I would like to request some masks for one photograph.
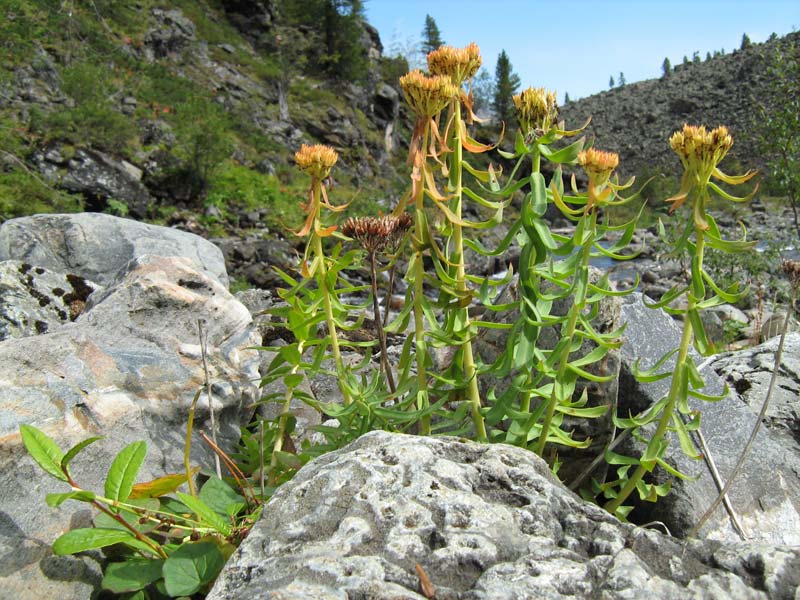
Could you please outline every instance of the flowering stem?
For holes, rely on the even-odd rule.
[[[427,348],[425,340],[424,315],[422,303],[424,299],[424,276],[423,253],[428,235],[424,215],[424,173],[419,173],[420,180],[415,188],[414,202],[415,210],[413,272],[413,301],[415,345],[417,369],[417,409],[422,410],[428,408],[429,404],[426,363],[427,353]],[[424,435],[429,435],[431,431],[431,422],[430,415],[425,415],[419,421],[419,434]],[[423,152],[422,170],[425,169],[424,153],[427,152],[429,132],[429,125],[426,125],[418,152]]]
[[[374,320],[381,351],[381,364],[385,372],[390,391],[394,394],[396,392],[396,388],[390,365],[388,359],[388,355],[385,330],[380,312],[377,283],[377,269],[375,251],[370,251],[369,256],[370,262]]]
[[[314,253],[318,260],[317,272],[318,286],[323,297],[323,303],[330,340],[331,347],[338,376],[338,385],[343,397],[344,404],[348,406],[351,402],[350,395],[344,382],[345,371],[338,340],[330,295],[327,273],[326,260],[323,250],[320,236],[313,232],[311,234]],[[315,206],[319,206],[321,190],[321,182],[315,179],[314,186]]]
[[[278,454],[282,449],[288,419],[291,414],[291,401],[293,397],[294,388],[287,385],[284,397],[284,401],[273,446],[272,454],[270,464],[269,485],[273,487],[276,483],[276,468],[278,464]],[[302,340],[298,344],[298,352],[301,356],[305,348]],[[300,367],[299,363],[293,366],[290,372],[291,375],[295,375]]]
[[[525,388],[520,401],[520,411],[526,413],[530,413],[531,391],[534,374],[534,370],[532,368],[528,370]],[[541,156],[539,146],[535,144],[531,155],[532,167],[532,171],[531,176],[536,173],[540,173],[540,166]],[[520,286],[522,291],[527,294],[533,292],[529,288]],[[520,311],[526,311],[525,303],[521,303],[520,307]],[[523,199],[523,202],[532,202],[529,195]],[[534,298],[529,299],[534,300]]]
[[[454,206],[454,213],[458,220],[453,225],[454,254],[452,258],[456,265],[456,277],[457,289],[464,298],[469,296],[466,280],[462,227],[460,222],[462,211],[463,187],[462,189],[463,159],[463,147],[459,132],[464,132],[465,128],[457,128],[454,143],[452,167],[455,171],[455,177],[453,194]],[[472,332],[470,328],[469,305],[460,307],[460,301],[457,310],[463,314],[455,321],[462,330],[465,338],[463,344],[463,369],[468,387],[468,394],[477,440],[486,442],[487,436],[484,419],[481,413],[481,401],[471,339]],[[458,98],[453,101],[455,123],[461,123],[461,104]]]
[[[564,383],[569,361],[569,357],[579,315],[584,309],[586,305],[586,290],[588,282],[576,284],[578,291],[573,299],[569,312],[566,328],[562,333],[561,339],[564,343],[562,348],[557,370],[539,438],[538,438],[535,452],[542,457],[556,408],[559,403],[569,399],[559,397],[566,387]],[[588,269],[592,244],[595,238],[598,211],[595,209],[590,211],[588,227],[589,232],[581,249],[581,261],[576,270],[575,279],[582,277],[588,279]],[[586,215],[581,218],[586,220]]]
[[[681,390],[686,384],[687,370],[686,361],[691,360],[688,355],[693,339],[693,331],[689,313],[696,309],[696,303],[703,300],[703,297],[697,297],[696,291],[691,287],[687,297],[687,308],[684,317],[683,330],[678,355],[672,377],[667,403],[664,408],[655,432],[648,446],[659,448],[672,418]],[[635,471],[615,498],[608,502],[604,507],[608,512],[615,514],[617,510],[635,489],[638,483],[646,473],[652,471],[654,464],[650,461],[639,464]],[[695,258],[692,262],[692,269],[696,274],[693,280],[701,276],[704,252],[704,231],[696,225],[696,243]],[[696,201],[701,203],[701,198]]]

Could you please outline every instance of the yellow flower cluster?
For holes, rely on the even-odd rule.
[[[537,130],[542,134],[547,132],[556,121],[558,110],[555,93],[544,89],[531,87],[512,97],[517,110],[518,119],[525,136]]]
[[[473,42],[464,48],[456,48],[444,45],[432,51],[427,56],[428,66],[430,74],[448,76],[454,84],[459,86],[476,74],[482,63],[479,47]]]
[[[400,83],[407,101],[419,117],[430,118],[437,114],[446,107],[449,101],[458,94],[458,87],[452,83],[450,77],[443,75],[426,76],[420,70],[414,70],[400,78]]]
[[[318,145],[310,145],[302,144],[300,150],[295,153],[295,162],[301,170],[313,178],[318,180],[322,180],[328,177],[332,168],[338,160],[338,154],[334,149],[329,146],[317,144]]]
[[[577,159],[579,164],[582,166],[589,176],[591,184],[595,186],[599,186],[608,181],[611,174],[619,163],[619,155],[616,153],[597,150],[592,147],[586,150],[579,152]]]
[[[733,140],[726,127],[720,126],[710,131],[704,126],[692,126],[685,124],[682,130],[675,132],[671,137],[669,141],[672,148],[678,155],[685,168],[695,170],[703,179],[707,180],[711,173],[726,155],[733,145]]]

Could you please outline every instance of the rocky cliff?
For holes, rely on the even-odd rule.
[[[362,203],[386,196],[384,188],[392,187],[391,149],[398,144],[399,91],[384,81],[382,49],[377,32],[356,13],[332,15],[351,27],[350,42],[356,45],[349,63],[321,55],[323,31],[310,28],[289,9],[299,2],[260,0],[141,2],[129,5],[109,1],[65,6],[42,0],[5,2],[5,24],[0,35],[0,149],[0,221],[27,213],[81,208],[167,222],[175,207],[216,208],[203,225],[239,220],[228,213],[251,213],[254,222],[273,227],[293,218],[294,205],[303,197],[294,184],[293,152],[303,143],[325,143],[335,146],[343,157],[337,175],[340,184],[354,192],[369,178],[370,188],[359,196]]]
[[[620,170],[633,174],[655,171],[665,166],[672,171],[679,166],[677,158],[670,152],[667,141],[670,135],[685,123],[706,125],[712,127],[722,124],[728,126],[736,141],[730,156],[749,168],[764,168],[763,158],[756,147],[758,105],[769,98],[770,83],[767,73],[767,57],[775,47],[786,50],[793,42],[795,50],[800,49],[800,31],[782,37],[700,62],[691,62],[678,65],[666,76],[621,86],[565,105],[560,112],[569,125],[577,126],[591,116],[592,120],[587,132],[599,147],[621,153]]]

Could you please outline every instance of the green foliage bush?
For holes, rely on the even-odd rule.
[[[88,145],[111,153],[124,154],[129,149],[136,135],[136,129],[130,118],[115,109],[111,99],[117,88],[110,76],[107,67],[89,62],[77,62],[62,69],[62,89],[74,102],[73,107],[52,111],[48,113],[34,112],[31,117],[31,128],[40,135],[43,142],[60,141],[76,145]]]

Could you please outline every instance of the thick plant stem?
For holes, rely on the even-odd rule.
[[[318,284],[323,296],[323,303],[330,340],[331,348],[338,377],[338,385],[343,397],[344,405],[349,405],[352,401],[348,390],[344,382],[345,371],[338,340],[330,295],[331,291],[328,287],[326,261],[322,247],[321,238],[312,232],[313,240],[313,250],[319,262],[317,267],[318,279]],[[314,193],[318,195],[320,192],[319,183],[315,188]]]
[[[529,413],[530,411],[531,394],[530,389],[532,385],[534,377],[534,370],[530,369],[527,374],[527,378],[525,386],[526,390],[522,395],[520,402],[520,411],[524,413]],[[531,177],[536,173],[540,173],[540,168],[541,156],[538,145],[535,145],[531,155],[532,167]],[[530,202],[530,196],[527,196],[522,202]],[[525,305],[523,302],[520,307],[521,311],[525,310]],[[528,298],[531,300],[535,302],[535,298]]]
[[[456,133],[454,144],[451,167],[455,176],[453,193],[454,213],[458,220],[453,225],[453,240],[454,248],[453,261],[456,265],[456,275],[457,289],[462,297],[469,297],[469,291],[467,287],[464,254],[463,233],[460,221],[462,212],[462,201],[463,197],[462,176],[463,147],[460,134]],[[486,441],[487,437],[485,422],[481,412],[481,401],[471,337],[469,309],[468,305],[455,309],[462,314],[455,320],[463,331],[465,338],[463,342],[463,370],[468,386],[468,396],[471,406],[471,411],[477,439],[481,441]],[[454,118],[456,123],[461,123],[461,110],[460,99],[455,99],[454,104]],[[465,129],[456,127],[457,132],[461,132]]]
[[[696,302],[704,298],[697,298],[693,292],[698,290],[691,290],[687,299],[687,311],[684,319],[682,337],[669,392],[668,401],[664,408],[656,430],[649,444],[659,444],[664,437],[673,415],[684,379],[687,375],[686,363],[693,338],[693,332],[688,313],[695,310]],[[634,473],[615,498],[609,501],[604,507],[608,512],[615,514],[617,510],[635,489],[639,481],[653,468],[652,464],[644,465],[640,463]],[[702,269],[704,244],[703,232],[697,229],[696,260],[693,265],[693,269]]]
[[[546,411],[540,434],[535,450],[539,457],[543,455],[550,429],[557,405],[565,399],[559,398],[559,391],[563,388],[561,384],[564,380],[567,372],[572,341],[574,336],[578,318],[581,312],[585,307],[585,290],[581,297],[575,296],[570,309],[565,331],[562,334],[562,340],[567,340],[562,349],[555,378],[553,382],[553,387]],[[590,257],[591,245],[594,241],[597,218],[597,211],[593,210],[589,218],[589,225],[590,230],[589,241],[584,244],[581,250],[581,262],[575,276],[588,276],[588,268]]]
[[[427,348],[425,340],[424,313],[422,304],[424,299],[424,274],[423,255],[428,234],[424,214],[424,180],[423,173],[419,173],[420,180],[416,184],[414,199],[415,213],[413,272],[413,303],[415,346],[417,370],[417,410],[427,409],[429,405],[426,362],[427,354]],[[430,435],[431,429],[431,422],[430,415],[424,415],[419,422],[419,435]],[[422,161],[422,169],[424,170],[425,155],[428,145],[429,127],[426,126],[418,152],[423,153]]]
[[[377,269],[375,252],[369,252],[371,275],[371,279],[373,303],[373,316],[380,346],[381,352],[381,364],[384,370],[390,390],[393,394],[396,392],[396,387],[388,359],[386,336],[379,306],[377,282]],[[388,305],[386,311],[388,314]]]

